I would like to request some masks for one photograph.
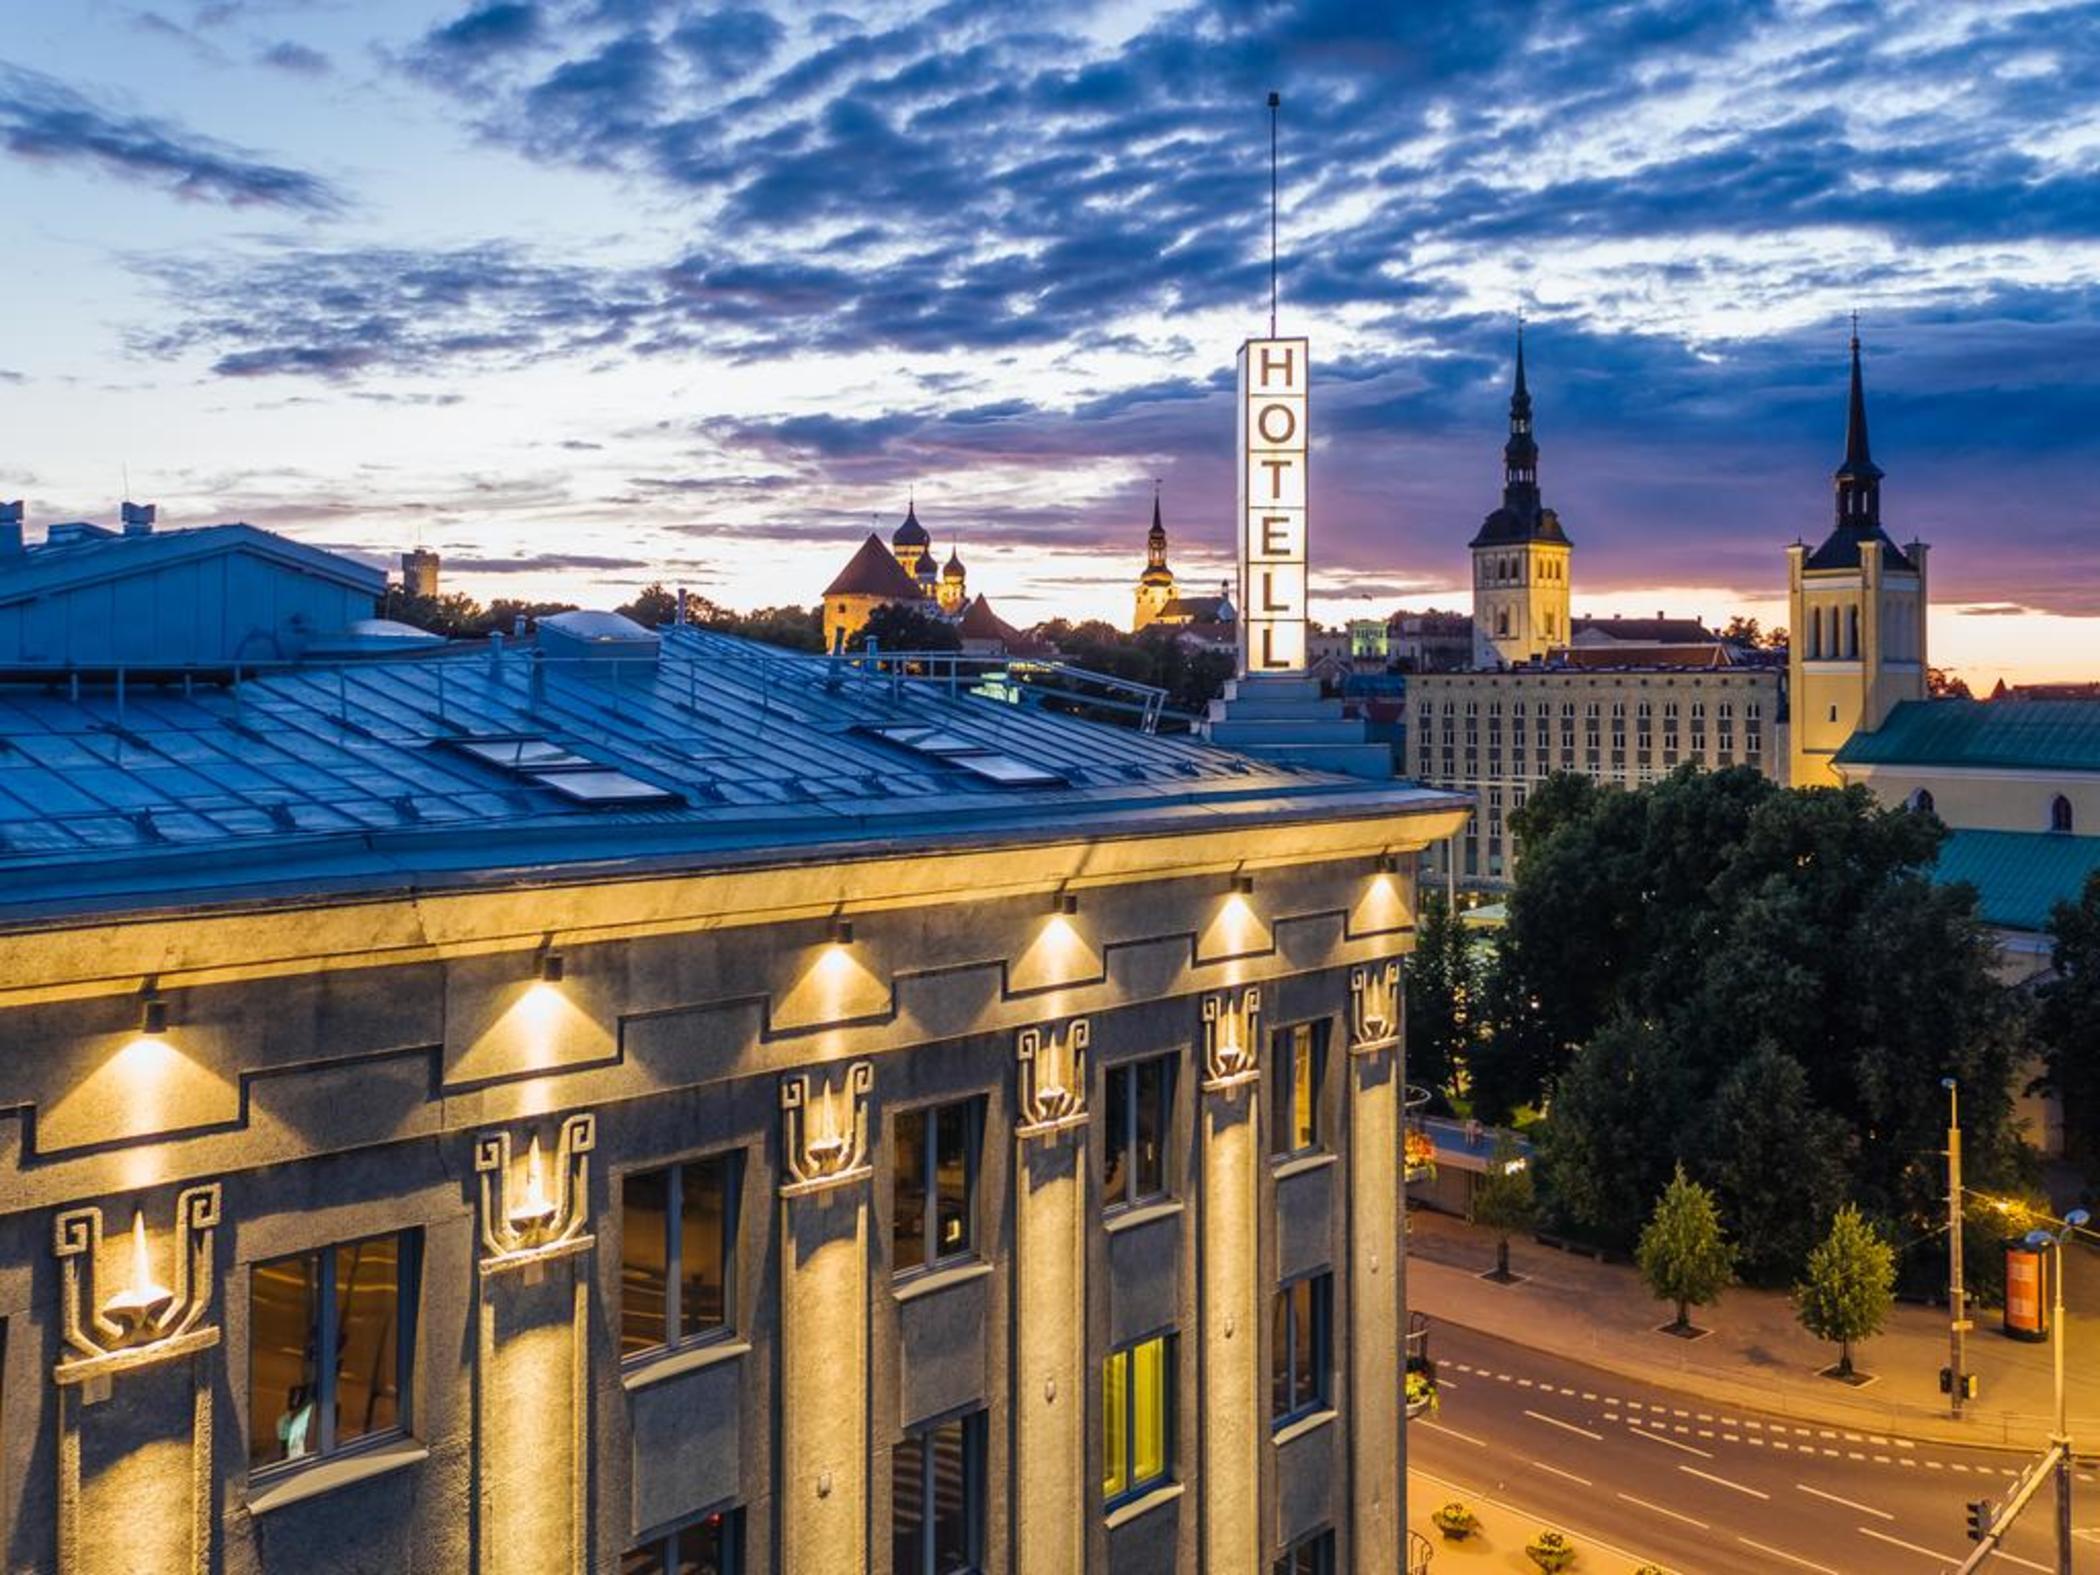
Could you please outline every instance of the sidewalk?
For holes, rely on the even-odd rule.
[[[1539,1575],[1538,1567],[1525,1555],[1525,1545],[1542,1529],[1559,1529],[1573,1541],[1579,1552],[1567,1575],[1636,1575],[1644,1560],[1564,1523],[1527,1514],[1496,1499],[1481,1496],[1424,1472],[1409,1470],[1407,1527],[1425,1537],[1433,1547],[1430,1575]],[[1479,1529],[1461,1541],[1445,1540],[1431,1518],[1440,1506],[1455,1499],[1462,1502],[1478,1517]]]
[[[1968,1365],[1982,1389],[1959,1423],[1951,1418],[1937,1378],[1949,1355],[1945,1310],[1898,1305],[1884,1333],[1855,1347],[1854,1364],[1875,1381],[1855,1390],[1816,1375],[1836,1360],[1836,1348],[1804,1333],[1785,1294],[1732,1287],[1715,1306],[1695,1310],[1695,1322],[1713,1333],[1692,1342],[1654,1332],[1674,1311],[1651,1298],[1631,1266],[1608,1264],[1520,1239],[1511,1243],[1511,1267],[1525,1282],[1504,1287],[1478,1277],[1494,1263],[1494,1238],[1453,1217],[1417,1210],[1410,1213],[1408,1300],[1411,1309],[1448,1323],[1707,1399],[1810,1421],[1944,1442],[2037,1450],[2052,1427],[2053,1383],[2049,1346],[2012,1340],[1998,1332],[1995,1311],[1978,1312],[1968,1340]],[[2100,1317],[2072,1312],[2066,1317],[2066,1366],[2070,1432],[2086,1453],[2100,1443]]]

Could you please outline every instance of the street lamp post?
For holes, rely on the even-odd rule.
[[[2072,1575],[2071,1552],[2071,1448],[2068,1433],[2064,1370],[2064,1299],[2062,1253],[2063,1243],[2090,1218],[2086,1210],[2074,1209],[2066,1215],[2059,1230],[2034,1229],[2024,1238],[2027,1246],[2038,1251],[2046,1247],[2052,1251],[2051,1267],[2054,1285],[2051,1329],[2054,1379],[2055,1425],[2052,1443],[2056,1448],[2056,1486],[2058,1575]]]
[[[1962,1416],[1967,1380],[1965,1370],[1965,1294],[1963,1252],[1963,1220],[1960,1139],[1957,1080],[1949,1076],[1941,1080],[1949,1098],[1949,1122],[1947,1148],[1950,1272],[1950,1356],[1949,1375],[1950,1415],[1957,1419]]]

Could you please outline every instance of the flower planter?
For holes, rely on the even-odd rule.
[[[1442,1536],[1449,1541],[1463,1541],[1477,1531],[1479,1523],[1477,1516],[1461,1502],[1455,1500],[1445,1504],[1434,1513],[1431,1520]]]
[[[1577,1557],[1577,1548],[1564,1534],[1553,1530],[1541,1530],[1525,1549],[1527,1557],[1546,1575],[1557,1575],[1571,1566]]]

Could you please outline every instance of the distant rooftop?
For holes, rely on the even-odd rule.
[[[1837,765],[1918,765],[2100,772],[2100,699],[1996,701],[1933,699],[1899,702],[1876,731],[1855,733],[1834,756]]]
[[[568,866],[690,865],[970,841],[1034,841],[1078,834],[1447,808],[1466,802],[1404,783],[1374,784],[1255,761],[1190,739],[1146,734],[681,626],[638,641],[616,629],[606,653],[557,660],[522,649],[448,647],[396,657],[270,668],[235,685],[178,679],[93,686],[0,683],[0,917],[86,907],[172,907],[301,892],[402,888]]]
[[[2057,902],[2076,902],[2089,876],[2100,869],[2100,836],[2071,836],[2060,833],[1957,829],[1950,832],[1942,847],[1934,877],[1943,883],[1966,882],[1978,890],[1978,910],[1985,922],[2012,930],[2044,932]]]

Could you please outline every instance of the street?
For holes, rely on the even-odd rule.
[[[1432,1337],[1440,1388],[1439,1411],[1409,1423],[1408,1467],[1439,1482],[1411,1481],[1412,1510],[1421,1513],[1424,1495],[1489,1498],[1564,1526],[1580,1543],[1584,1533],[1688,1575],[1808,1570],[1847,1575],[1952,1569],[1967,1555],[1965,1504],[1972,1499],[2007,1497],[2025,1460],[2009,1452],[1951,1447],[1817,1425],[1726,1406],[1713,1406],[1451,1325],[1437,1324]],[[2044,1486],[1991,1568],[2054,1573],[2053,1488]],[[2073,1476],[2078,1570],[2100,1570],[2100,1480],[2085,1468]]]

